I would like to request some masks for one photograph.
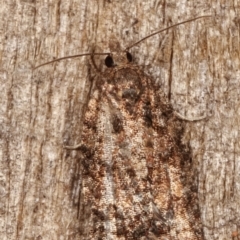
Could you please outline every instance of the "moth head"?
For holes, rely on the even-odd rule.
[[[113,54],[109,54],[105,59],[105,64],[108,68],[115,67],[120,65],[124,65],[129,63],[132,62],[132,56],[130,52],[126,51],[122,52]]]

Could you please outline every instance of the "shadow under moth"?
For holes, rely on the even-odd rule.
[[[174,25],[156,32],[148,36],[119,53],[89,53],[56,59],[38,66],[35,68],[60,60],[82,56],[107,55],[105,63],[108,68],[95,79],[95,86],[91,93],[84,115],[81,136],[81,142],[75,146],[65,146],[65,149],[76,149],[81,151],[81,184],[79,210],[80,226],[80,235],[84,240],[103,239],[177,239],[186,240],[203,239],[203,234],[197,194],[197,186],[194,182],[195,174],[192,170],[191,156],[189,148],[181,142],[184,129],[184,121],[176,115],[169,101],[163,92],[150,76],[146,75],[140,67],[131,63],[132,57],[128,50],[143,40],[168,29],[184,23],[211,16],[201,16]]]

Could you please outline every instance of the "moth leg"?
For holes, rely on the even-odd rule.
[[[174,115],[179,118],[186,121],[191,121],[192,122],[197,121],[201,121],[201,120],[210,118],[210,116],[205,115],[200,117],[192,118],[188,118],[181,115],[181,114],[174,111]]]
[[[82,145],[84,144],[80,143],[79,144],[71,146],[65,145],[63,147],[64,149],[75,150],[76,150],[82,147]]]
[[[102,74],[102,73],[98,66],[97,66],[96,62],[94,58],[95,47],[93,47],[91,51],[90,60],[91,60],[91,64],[95,70],[98,75]]]
[[[93,66],[97,73],[101,73],[101,70],[98,68],[94,58],[94,53],[92,53],[91,58],[91,62]]]

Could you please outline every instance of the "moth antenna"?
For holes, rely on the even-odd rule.
[[[35,67],[34,70],[45,65],[51,64],[51,63],[59,61],[66,59],[75,58],[85,56],[101,55],[108,55],[111,53],[82,53],[84,54],[80,54],[68,56],[63,57],[52,60],[53,61],[46,62]]]
[[[165,28],[157,31],[145,37],[131,45],[126,48],[125,51],[127,51],[131,48],[143,41],[157,34],[167,30],[175,27],[182,24],[189,22],[194,21],[198,19],[203,18],[212,17],[212,15],[203,15],[205,16],[201,16],[194,18],[181,22],[178,23]]]

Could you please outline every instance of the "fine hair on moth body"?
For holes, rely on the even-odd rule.
[[[96,69],[97,69],[93,56],[98,55],[106,55],[105,64],[108,68],[96,77],[95,84],[96,90],[90,92],[90,96],[83,114],[81,133],[81,143],[74,146],[63,146],[67,149],[79,149],[81,153],[81,185],[78,215],[80,219],[80,235],[84,240],[97,239],[172,239],[203,240],[203,234],[200,211],[198,205],[197,184],[195,180],[196,174],[192,166],[191,152],[188,146],[181,141],[184,130],[184,120],[175,113],[171,104],[156,82],[138,66],[131,64],[132,56],[128,51],[133,47],[146,39],[176,26],[202,18],[212,17],[208,15],[198,17],[178,23],[155,32],[129,46],[115,56],[111,53],[85,53],[61,58],[39,65],[35,69],[57,61],[84,56],[90,56]]]

